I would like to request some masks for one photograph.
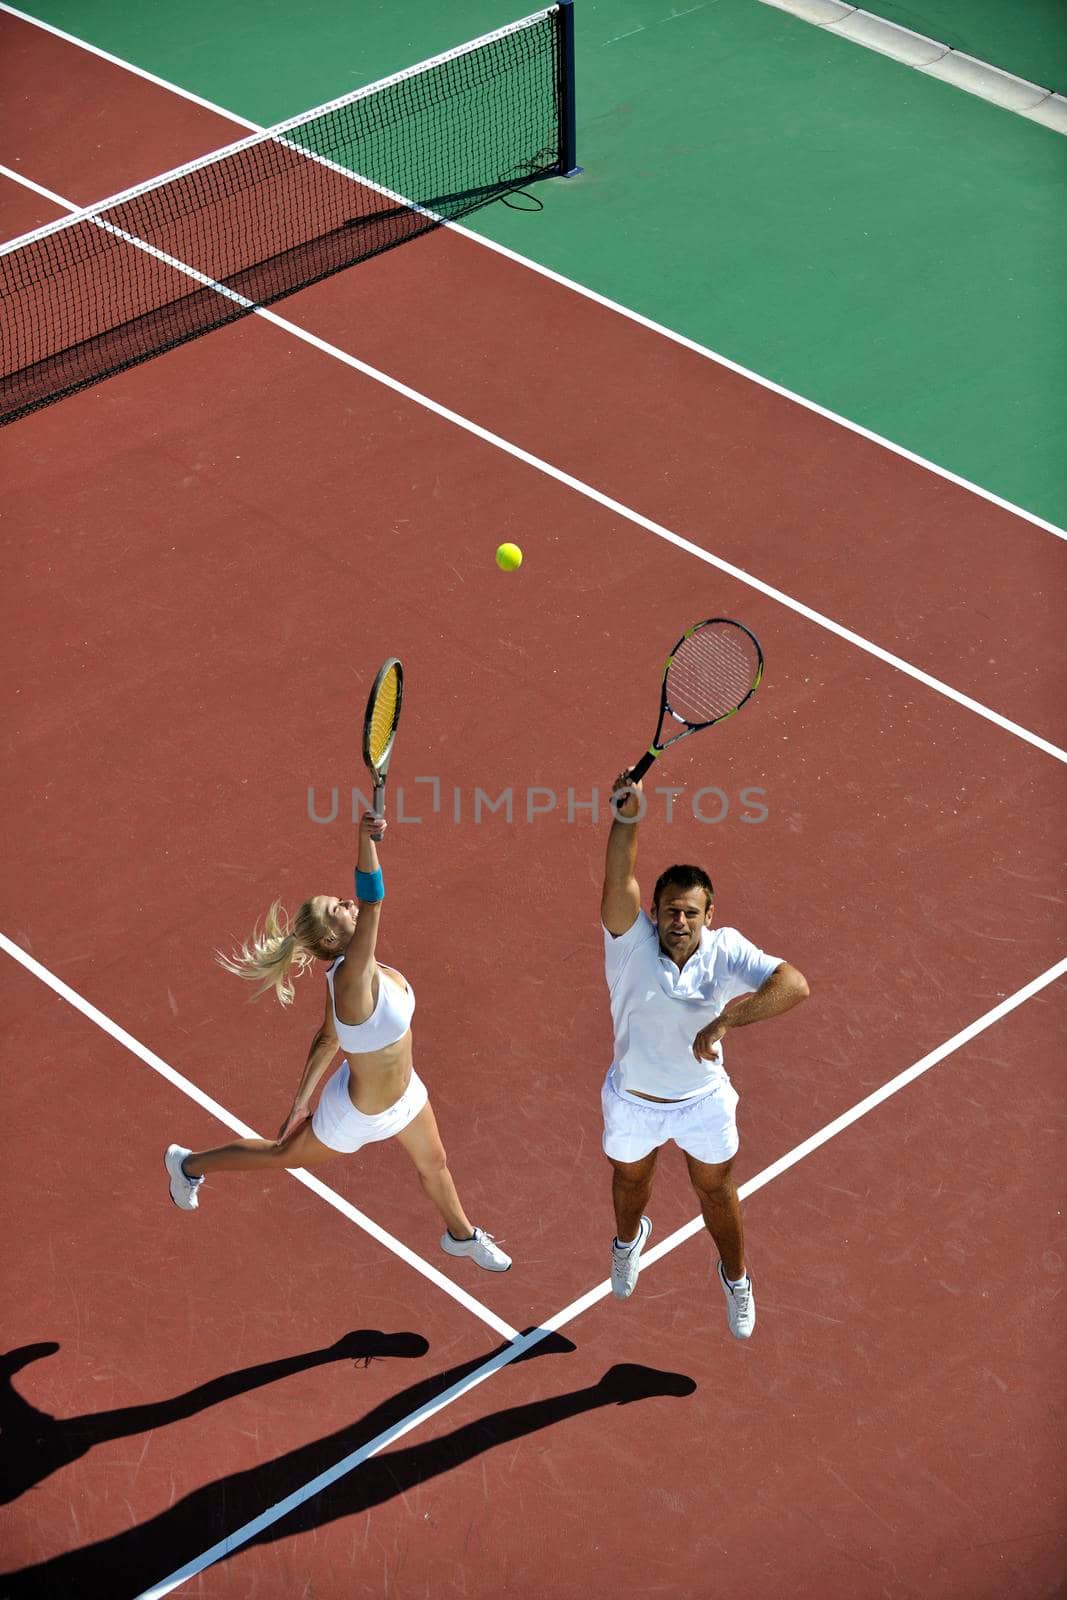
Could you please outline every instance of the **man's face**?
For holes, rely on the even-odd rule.
[[[713,918],[713,904],[708,902],[705,891],[699,888],[683,889],[668,883],[662,891],[654,912],[661,949],[681,968],[699,946],[702,928],[711,926]]]

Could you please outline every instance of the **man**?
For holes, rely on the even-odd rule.
[[[738,1340],[750,1337],[755,1325],[755,1299],[745,1263],[740,1205],[731,1173],[739,1141],[734,1114],[738,1096],[724,1070],[720,1041],[729,1030],[782,1014],[808,996],[808,984],[798,969],[782,959],[764,954],[734,929],[712,929],[714,907],[712,882],[701,868],[684,865],[668,867],[654,886],[651,918],[642,909],[636,867],[642,787],[621,776],[614,785],[601,914],[605,935],[605,965],[614,1031],[614,1058],[602,1089],[604,1149],[613,1168],[613,1196],[617,1233],[612,1250],[611,1283],[616,1298],[628,1299],[636,1285],[641,1250],[653,1230],[646,1211],[660,1147],[672,1139],[683,1151],[708,1230],[718,1250],[717,1274],[725,1295],[730,1331]],[[749,997],[726,1010],[728,1002],[742,994]]]

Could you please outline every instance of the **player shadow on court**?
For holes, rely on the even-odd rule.
[[[412,1332],[388,1334],[375,1330],[357,1330],[345,1334],[329,1346],[251,1366],[208,1381],[170,1399],[58,1419],[27,1401],[12,1385],[12,1376],[33,1362],[58,1352],[60,1344],[50,1341],[24,1346],[0,1356],[0,1504],[7,1504],[61,1468],[83,1456],[99,1444],[153,1430],[192,1417],[214,1405],[315,1367],[348,1360],[364,1365],[383,1357],[419,1358],[429,1352],[428,1340]]]
[[[415,1384],[387,1400],[356,1422],[267,1462],[204,1485],[147,1521],[113,1536],[0,1577],[2,1600],[23,1600],[44,1595],[75,1595],[84,1600],[132,1600],[308,1484],[508,1349],[506,1345]],[[691,1377],[637,1365],[612,1366],[597,1382],[567,1393],[505,1408],[454,1429],[448,1435],[374,1455],[230,1553],[288,1538],[370,1510],[491,1450],[600,1407],[629,1404],[656,1397],[687,1397],[698,1387]],[[572,1352],[576,1347],[560,1334],[550,1334],[517,1358],[513,1365],[549,1354]]]

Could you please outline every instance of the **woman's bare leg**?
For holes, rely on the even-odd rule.
[[[190,1179],[225,1171],[243,1171],[278,1167],[288,1169],[317,1165],[343,1154],[325,1145],[313,1134],[310,1123],[305,1123],[285,1141],[254,1139],[245,1139],[204,1151],[191,1153],[182,1161],[182,1170]]]
[[[445,1220],[447,1228],[455,1239],[471,1239],[474,1231],[459,1200],[450,1171],[431,1105],[427,1103],[415,1118],[396,1137],[415,1164],[422,1188]]]

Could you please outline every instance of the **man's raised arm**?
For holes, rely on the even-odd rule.
[[[624,773],[616,779],[612,789],[613,796],[625,789],[632,791],[613,805],[614,814],[608,841],[601,907],[602,924],[612,936],[618,937],[628,932],[636,920],[640,909],[640,891],[636,876],[639,816],[642,810],[641,783],[630,784]]]

